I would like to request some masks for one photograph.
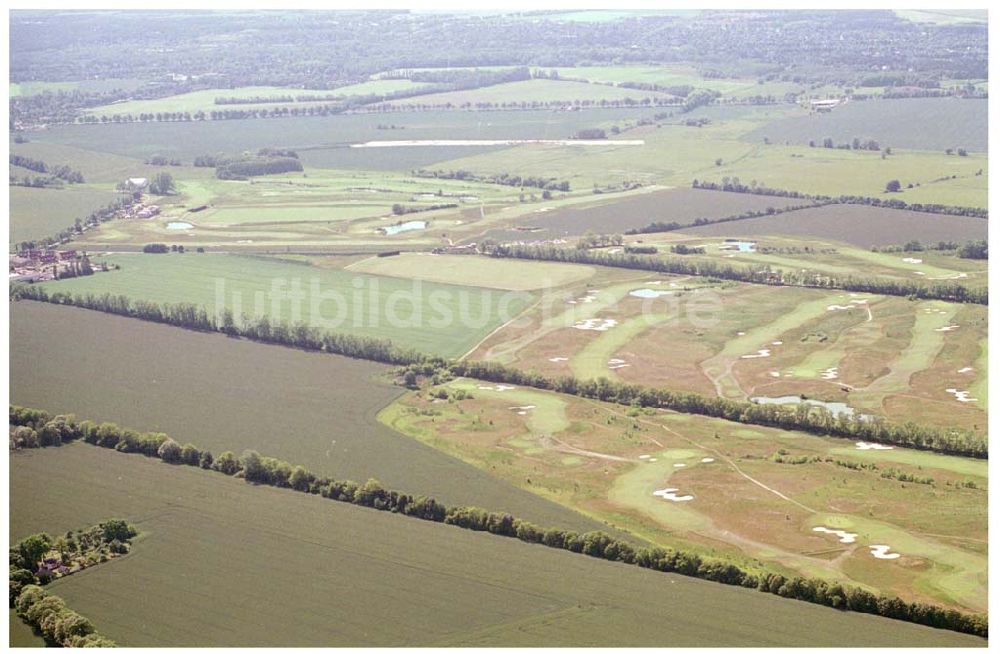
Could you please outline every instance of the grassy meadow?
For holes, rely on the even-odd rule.
[[[457,356],[465,353],[499,325],[516,316],[535,299],[529,292],[502,293],[495,290],[368,275],[272,258],[189,252],[182,254],[114,254],[102,259],[121,268],[94,275],[45,283],[50,291],[120,295],[164,303],[190,302],[207,308],[212,316],[228,307],[236,319],[266,313],[272,320],[303,321],[318,328],[363,336],[391,339],[397,345],[443,356]]]
[[[981,639],[866,615],[846,613],[754,591],[592,559],[588,557],[268,487],[255,487],[219,474],[76,444],[60,448],[18,453],[12,457],[11,539],[44,530],[57,533],[114,516],[129,519],[142,531],[130,554],[114,562],[55,582],[49,588],[120,644],[131,646],[318,646],[545,645],[556,646],[689,645],[980,645]],[[719,630],[717,615],[729,615],[729,627]]]

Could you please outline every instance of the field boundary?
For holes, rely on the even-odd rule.
[[[836,420],[829,411],[816,408],[801,416],[778,405],[738,401],[610,381],[604,378],[591,382],[568,377],[554,379],[493,363],[450,360],[400,348],[387,339],[375,339],[322,331],[303,323],[292,325],[282,322],[283,330],[272,330],[269,322],[266,334],[256,322],[240,326],[229,320],[219,324],[202,308],[191,304],[162,305],[146,302],[134,303],[126,296],[77,296],[61,293],[50,294],[35,285],[14,284],[8,293],[12,300],[28,300],[70,306],[210,333],[223,333],[231,337],[242,337],[253,341],[333,354],[405,367],[399,371],[408,386],[416,384],[419,377],[430,378],[438,374],[469,377],[484,381],[517,384],[625,405],[636,405],[707,416],[731,421],[805,432],[825,436],[867,440],[948,454],[981,458],[988,458],[988,440],[971,432],[922,426],[910,423],[900,425],[879,420]]]
[[[374,478],[359,486],[356,482],[318,478],[304,468],[248,450],[238,460],[228,451],[207,467],[202,456],[180,459],[178,443],[163,433],[137,433],[110,423],[77,422],[70,416],[51,417],[44,411],[9,405],[9,423],[16,426],[45,430],[52,424],[58,425],[59,441],[46,446],[56,446],[76,440],[126,454],[135,453],[179,465],[187,465],[242,478],[249,483],[289,489],[343,502],[477,531],[481,531],[616,562],[713,581],[728,585],[740,586],[833,608],[871,614],[984,637],[989,636],[987,615],[961,612],[886,596],[877,596],[858,587],[845,587],[819,580],[768,573],[758,576],[720,560],[707,560],[695,553],[657,547],[639,548],[601,532],[578,533],[556,529],[544,529],[506,513],[492,513],[476,507],[448,507],[431,498],[411,495],[384,489]],[[224,460],[225,466],[215,465]]]

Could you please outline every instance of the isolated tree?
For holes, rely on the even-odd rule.
[[[886,192],[893,192],[891,193],[899,192],[901,188],[901,183],[897,180],[892,180],[887,183],[885,188]]]

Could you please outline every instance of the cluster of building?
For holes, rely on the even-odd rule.
[[[10,256],[9,267],[9,281],[18,281],[29,282],[50,280],[65,276],[66,271],[77,269],[77,250],[60,251],[50,250],[28,250]]]

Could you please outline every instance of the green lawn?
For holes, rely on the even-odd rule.
[[[535,290],[545,288],[554,288],[589,278],[595,274],[594,268],[580,265],[543,262],[531,262],[463,255],[443,255],[431,256],[426,253],[406,253],[393,257],[371,257],[351,265],[347,268],[353,272],[422,280],[440,283],[449,283],[517,291]]]
[[[272,259],[189,252],[184,254],[109,254],[107,261],[121,266],[121,270],[47,283],[48,290],[75,293],[110,293],[164,303],[190,302],[207,307],[211,314],[228,307],[236,317],[263,312],[271,318],[295,322],[301,320],[318,327],[351,334],[390,339],[398,345],[448,357],[463,354],[499,325],[519,314],[534,298],[530,293],[502,293],[498,291],[359,274]],[[279,296],[277,303],[268,295],[273,289]]]

